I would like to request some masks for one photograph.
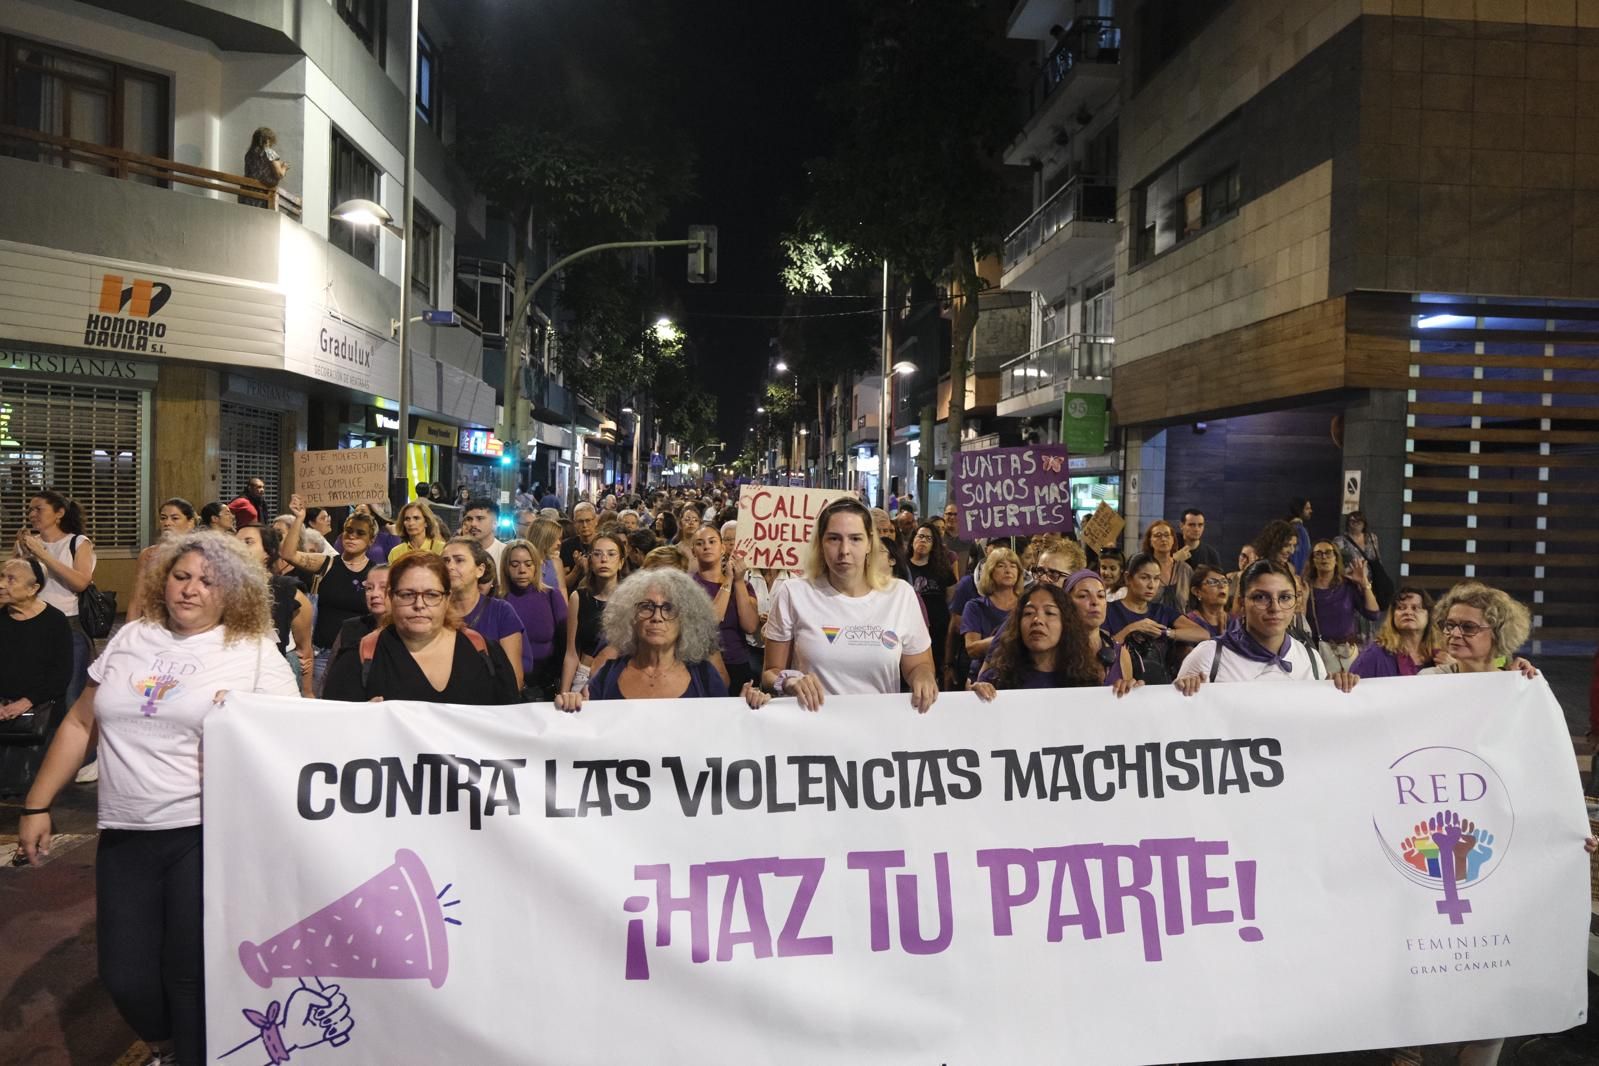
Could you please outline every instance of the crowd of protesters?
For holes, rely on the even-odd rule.
[[[522,493],[508,509],[487,498],[462,497],[454,531],[421,491],[391,518],[384,503],[356,504],[337,513],[291,498],[275,516],[258,477],[231,503],[164,500],[156,514],[161,539],[141,553],[126,621],[98,655],[78,618],[80,598],[95,580],[96,550],[77,504],[52,490],[33,493],[12,559],[0,571],[0,655],[0,724],[27,716],[40,724],[29,756],[0,760],[0,792],[25,793],[21,853],[34,862],[49,848],[51,802],[71,781],[100,777],[101,881],[101,969],[119,1009],[163,1062],[198,1062],[204,1038],[200,980],[199,730],[216,694],[232,689],[355,702],[402,700],[494,705],[548,702],[570,714],[596,700],[739,696],[753,709],[781,696],[820,712],[832,696],[900,693],[922,714],[945,692],[967,690],[999,708],[1006,690],[1108,687],[1120,698],[1143,686],[1170,685],[1189,697],[1209,683],[1327,679],[1347,693],[1363,678],[1536,669],[1517,654],[1531,631],[1528,610],[1501,590],[1467,579],[1439,598],[1391,579],[1376,536],[1357,510],[1334,536],[1312,536],[1310,504],[1300,499],[1233,554],[1205,542],[1205,515],[1197,508],[1146,525],[1130,558],[1108,545],[1082,545],[1066,529],[1018,539],[968,540],[955,505],[924,517],[909,498],[878,510],[845,496],[820,511],[799,570],[752,568],[735,548],[736,487],[597,493],[564,511],[550,494]],[[161,733],[139,725],[159,711]]]

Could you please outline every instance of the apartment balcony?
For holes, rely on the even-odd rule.
[[[1058,409],[1063,397],[1071,393],[1109,394],[1114,350],[1114,337],[1075,334],[1055,340],[1004,364],[1000,376],[1000,390],[996,413],[1000,417],[1027,417],[1050,413]]]
[[[553,380],[552,376],[535,367],[523,366],[523,391],[532,406],[535,418],[541,421],[564,426],[572,422],[574,414],[573,394],[563,385]]]
[[[1076,264],[1087,258],[1112,254],[1120,231],[1116,219],[1116,189],[1113,182],[1078,175],[1053,194],[1007,237],[1004,248],[1002,289],[1056,292],[1068,285]]]
[[[1077,117],[1080,111],[1094,111],[1118,92],[1121,31],[1111,20],[1097,17],[1076,18],[1067,28],[1060,44],[1047,58],[1028,86],[1020,131],[1007,149],[1003,160],[1010,165],[1025,165],[1028,161],[1045,157],[1058,142],[1062,130],[1074,132],[1084,124]]]

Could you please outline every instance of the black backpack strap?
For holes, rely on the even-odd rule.
[[[1209,681],[1213,683],[1217,680],[1223,647],[1220,641],[1212,641],[1215,645],[1215,650],[1213,654],[1213,658],[1209,673]]]
[[[1305,648],[1310,661],[1312,674],[1314,680],[1323,680],[1319,651],[1315,647],[1307,646]]]

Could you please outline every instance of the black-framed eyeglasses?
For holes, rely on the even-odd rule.
[[[414,604],[419,600],[427,606],[432,607],[436,606],[444,600],[446,593],[437,589],[425,590],[406,589],[388,592],[389,597],[401,604]]]
[[[1440,630],[1447,635],[1452,635],[1457,632],[1466,639],[1472,639],[1490,627],[1478,623],[1467,621],[1445,620],[1439,624]]]
[[[1070,576],[1067,572],[1052,568],[1036,566],[1031,571],[1034,578],[1039,581],[1051,584],[1061,584]]]
[[[1223,578],[1207,578],[1201,582],[1201,587],[1214,588],[1225,588],[1229,587],[1229,582]]]
[[[635,606],[635,618],[642,621],[658,615],[662,621],[672,621],[677,618],[678,611],[676,605],[669,601],[665,602],[639,601]]]

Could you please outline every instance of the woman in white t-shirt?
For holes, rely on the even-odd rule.
[[[66,615],[71,627],[73,670],[65,696],[69,704],[83,691],[92,647],[79,622],[78,596],[93,582],[96,562],[95,546],[84,533],[83,515],[78,504],[53,491],[43,490],[31,495],[26,509],[29,526],[18,534],[15,546],[15,557],[38,561],[45,570],[46,582],[38,597]]]
[[[873,533],[870,511],[856,500],[846,498],[833,502],[819,513],[805,556],[805,578],[785,581],[775,594],[765,630],[766,652],[762,684],[779,695],[794,695],[805,710],[818,710],[827,694],[843,695],[899,692],[902,677],[911,689],[911,702],[918,712],[926,712],[937,698],[938,688],[928,631],[917,596],[908,583],[891,578],[882,558],[884,549]]]
[[[1324,680],[1327,676],[1315,651],[1290,636],[1288,630],[1295,617],[1297,598],[1295,575],[1285,564],[1264,558],[1245,569],[1240,578],[1241,613],[1232,618],[1221,637],[1199,644],[1184,660],[1173,685],[1185,695],[1191,696],[1207,681],[1279,681]],[[1330,675],[1339,692],[1350,692],[1360,678],[1346,671]]]
[[[98,728],[100,761],[97,875],[97,923],[101,977],[123,1017],[163,1062],[202,1063],[205,1055],[202,968],[201,727],[224,693],[233,689],[297,696],[291,669],[277,649],[265,571],[229,536],[207,531],[175,537],[162,546],[139,585],[143,618],[120,629],[89,669],[89,683],[60,726],[24,803],[19,829],[21,851],[36,865],[48,851],[51,837],[50,805],[83,761],[92,733]]]

